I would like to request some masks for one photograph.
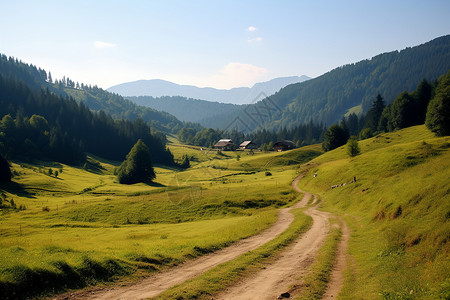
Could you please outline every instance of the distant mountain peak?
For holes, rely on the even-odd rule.
[[[304,75],[300,76],[292,76],[275,78],[271,80],[254,84],[251,88],[247,87],[240,87],[229,89],[219,89],[208,87],[202,88],[190,85],[182,85],[161,79],[141,80],[119,84],[111,87],[106,90],[126,97],[135,96],[150,96],[154,97],[173,96],[180,96],[188,98],[199,99],[210,101],[237,104],[247,104],[255,102],[256,97],[262,93],[268,96],[273,94],[282,88],[291,84],[305,81],[311,79],[307,76]]]

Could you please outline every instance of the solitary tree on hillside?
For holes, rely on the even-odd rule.
[[[148,182],[153,180],[156,176],[153,167],[150,154],[149,148],[139,139],[127,155],[125,160],[123,161],[118,170],[118,178],[120,183],[125,184],[132,184],[140,182]]]
[[[438,85],[436,88],[436,94],[434,98],[429,102],[426,118],[426,125],[431,131],[437,133],[435,134],[439,136],[443,136],[450,135],[450,71],[448,73],[440,78]]]
[[[1,155],[0,157],[0,182],[10,182],[11,180],[11,171],[9,165],[9,164]]]
[[[339,147],[346,144],[346,143],[348,139],[349,138],[348,133],[344,128],[336,124],[333,124],[333,125],[329,127],[327,131],[325,133],[324,140],[322,144],[322,147],[324,151],[329,151]]]
[[[360,150],[357,139],[355,136],[351,136],[347,143],[347,153],[348,153],[350,157],[354,157],[360,154]]]

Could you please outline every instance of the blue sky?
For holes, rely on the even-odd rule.
[[[314,78],[338,66],[373,57],[378,54],[421,44],[442,35],[450,34],[450,0],[410,1],[319,1],[132,1],[92,1],[0,0],[0,52],[51,71],[54,77],[68,76],[73,80],[106,88],[116,84],[142,79],[163,79],[182,84],[223,88],[246,86],[277,77],[304,74]]]

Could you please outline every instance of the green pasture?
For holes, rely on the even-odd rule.
[[[380,135],[370,139],[359,142],[362,152],[359,156],[349,158],[344,147],[329,152],[302,166],[307,175],[300,181],[301,188],[319,194],[323,200],[323,209],[331,211],[344,217],[352,231],[349,248],[347,279],[340,298],[344,299],[447,299],[450,295],[450,262],[449,258],[450,216],[450,137],[437,138],[423,126],[416,126],[399,131]],[[345,184],[334,188],[331,186]],[[352,182],[355,176],[357,182]]]
[[[3,206],[0,217],[0,291],[11,298],[51,293],[69,288],[77,288],[113,279],[125,275],[137,276],[176,264],[187,259],[216,250],[238,240],[258,233],[272,224],[276,220],[277,208],[292,205],[299,196],[289,185],[298,172],[289,161],[310,156],[310,148],[305,155],[296,150],[284,153],[256,153],[252,155],[242,152],[208,153],[208,159],[200,159],[188,169],[183,171],[175,168],[155,167],[157,178],[153,184],[120,185],[113,173],[119,163],[106,161],[96,157],[89,157],[88,165],[76,167],[46,162],[25,163],[16,161],[12,165],[14,173],[13,183],[1,187]],[[182,156],[185,149],[187,155],[203,155],[201,150],[172,143],[171,148],[176,156]],[[241,163],[252,165],[252,170],[247,170]],[[12,200],[18,209],[8,207]]]

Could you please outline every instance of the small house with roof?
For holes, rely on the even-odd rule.
[[[236,149],[236,146],[231,139],[222,139],[218,141],[214,146],[215,149],[227,151],[232,151]]]
[[[250,149],[257,149],[258,147],[259,146],[252,141],[245,141],[241,143],[239,147],[241,150]]]

